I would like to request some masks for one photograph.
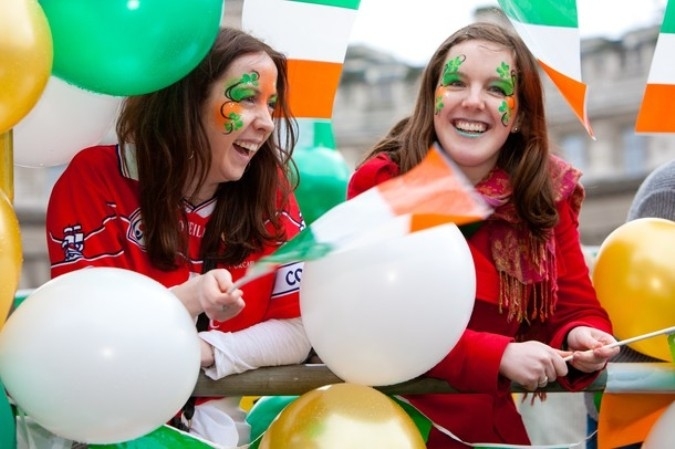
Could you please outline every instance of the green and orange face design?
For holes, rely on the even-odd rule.
[[[515,71],[506,62],[502,62],[496,69],[499,78],[489,86],[491,91],[498,92],[505,97],[500,103],[498,107],[498,111],[501,115],[501,121],[504,126],[508,126],[516,106],[515,88],[517,81],[517,76]],[[442,99],[446,88],[461,80],[459,72],[461,66],[466,59],[466,55],[459,55],[446,62],[441,75],[441,79],[435,95],[435,107],[434,111],[437,115],[444,106]]]
[[[435,108],[434,113],[437,114],[443,109],[444,105],[442,101],[444,91],[446,87],[460,80],[459,70],[461,65],[466,59],[466,55],[459,55],[446,62],[441,75],[441,79],[439,85],[436,90],[435,101]]]
[[[511,120],[514,109],[515,110],[517,102],[515,94],[515,88],[517,81],[517,77],[516,73],[506,62],[502,62],[496,70],[500,79],[496,83],[496,87],[502,91],[505,96],[504,100],[500,104],[498,108],[499,113],[501,113],[501,121],[504,126],[508,126]]]
[[[227,99],[220,107],[218,121],[222,120],[222,124],[225,134],[229,134],[244,127],[244,121],[242,115],[243,109],[241,102],[246,99],[256,96],[259,90],[260,84],[260,76],[258,72],[243,73],[240,78],[227,82],[225,87],[224,94]]]

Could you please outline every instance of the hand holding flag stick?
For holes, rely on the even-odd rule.
[[[634,342],[650,338],[661,335],[667,334],[671,334],[675,333],[675,326],[667,328],[633,337],[619,341],[603,346],[601,348],[611,348],[623,346]],[[574,354],[568,356],[563,359],[566,363],[572,360],[574,356]],[[589,349],[581,352],[593,351],[593,349]]]

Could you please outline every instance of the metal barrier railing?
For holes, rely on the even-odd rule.
[[[344,382],[324,364],[302,364],[274,367],[266,367],[230,376],[217,380],[213,380],[200,373],[194,392],[195,396],[254,396],[299,395],[325,385]],[[656,394],[675,393],[675,363],[610,363],[607,367],[584,391],[601,391],[621,393],[651,393]],[[405,382],[389,386],[377,387],[377,389],[388,394],[409,394],[454,393],[458,392],[446,382],[440,379],[425,377],[420,377]],[[554,381],[540,390],[547,392],[568,392]],[[18,290],[15,295],[15,307],[34,290]],[[526,392],[520,385],[515,384],[511,387],[513,392]]]
[[[198,396],[254,396],[299,395],[325,385],[344,382],[324,365],[316,364],[305,364],[262,368],[230,376],[215,381],[202,374],[199,377],[194,394]],[[609,363],[607,368],[583,391],[601,391],[621,393],[638,393],[649,394],[675,393],[675,364],[665,363]],[[389,394],[410,394],[457,393],[446,381],[428,377],[421,377],[390,386],[376,387],[380,391]],[[548,393],[569,392],[555,382],[540,390]],[[513,392],[526,392],[521,386],[515,384],[511,387]]]

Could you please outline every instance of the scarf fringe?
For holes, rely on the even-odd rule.
[[[504,272],[500,272],[499,310],[501,314],[506,308],[508,322],[514,319],[519,323],[526,321],[529,325],[530,321],[538,319],[542,322],[546,321],[555,311],[555,302],[557,285],[551,281],[551,277],[542,281],[530,284],[523,283],[516,278]],[[549,267],[548,273],[555,279],[555,267]]]

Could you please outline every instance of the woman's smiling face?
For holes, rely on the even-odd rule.
[[[206,130],[211,152],[212,161],[204,188],[214,192],[219,183],[237,180],[241,178],[248,164],[262,145],[270,136],[274,129],[273,115],[277,100],[277,83],[278,71],[272,59],[264,52],[244,55],[234,60],[223,76],[214,82],[202,110],[202,122]]]
[[[462,169],[472,182],[476,184],[487,175],[497,162],[500,150],[514,127],[518,113],[515,58],[510,50],[502,46],[482,40],[469,40],[453,46],[449,51],[436,89],[434,126],[437,137],[442,147]]]

